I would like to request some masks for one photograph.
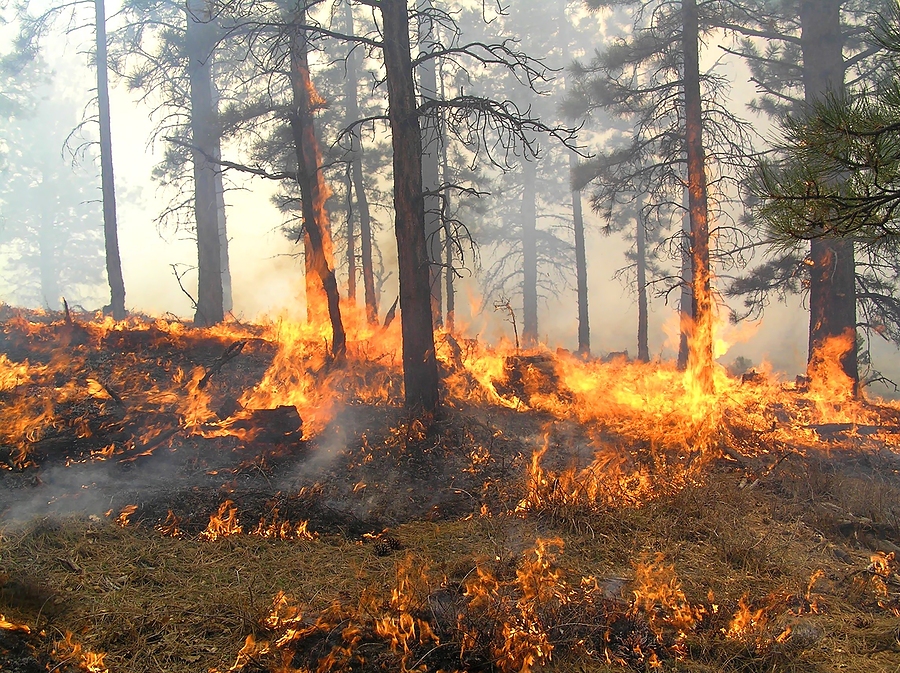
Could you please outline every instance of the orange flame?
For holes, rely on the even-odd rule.
[[[646,615],[651,626],[659,632],[665,626],[674,628],[678,636],[682,637],[694,628],[704,613],[702,606],[693,606],[686,597],[672,565],[665,564],[660,553],[654,561],[641,563],[636,567],[633,610],[638,611]],[[657,605],[664,609],[662,613],[656,610]]]
[[[210,516],[210,520],[206,529],[200,533],[199,538],[205,540],[214,541],[228,536],[240,534],[243,530],[242,526],[239,524],[237,516],[237,508],[231,500],[226,500],[221,504],[217,513]]]
[[[855,390],[855,383],[844,371],[841,365],[841,360],[851,349],[856,348],[854,331],[849,329],[841,335],[827,338],[815,351],[810,361],[808,369],[809,379],[809,396],[816,404],[822,422],[854,421],[859,418],[858,407],[854,404]]]
[[[130,518],[139,507],[133,503],[122,508],[116,519],[116,524],[122,527],[126,527],[129,523]]]
[[[768,616],[764,606],[753,611],[748,602],[748,594],[744,592],[739,601],[739,605],[725,633],[727,637],[738,640],[753,639],[759,638],[768,621]]]
[[[294,524],[279,518],[278,510],[276,509],[272,514],[271,520],[261,519],[255,529],[251,531],[251,535],[272,539],[291,540],[314,540],[318,539],[318,534],[308,530],[308,521],[304,520]]]
[[[54,654],[63,659],[70,661],[75,661],[77,666],[83,671],[90,673],[108,673],[108,669],[105,664],[105,653],[96,653],[86,649],[79,643],[74,642],[72,632],[66,632],[63,640],[57,642],[54,649]]]
[[[30,627],[25,624],[18,624],[8,621],[4,615],[0,612],[0,628],[9,631],[17,631],[26,633],[30,633],[31,631]]]

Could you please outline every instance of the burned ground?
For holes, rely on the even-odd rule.
[[[897,409],[866,402],[864,422],[803,415],[817,404],[800,391],[761,389],[771,399],[729,407],[718,416],[688,422],[675,411],[587,419],[577,407],[580,391],[550,354],[501,358],[494,398],[479,392],[485,377],[462,364],[472,344],[451,342],[441,362],[450,381],[445,414],[429,429],[402,414],[395,366],[384,353],[369,351],[349,374],[311,350],[293,364],[334,403],[313,433],[291,425],[295,414],[310,422],[302,404],[243,407],[248,392],[264,382],[284,349],[264,328],[237,325],[218,333],[147,321],[112,330],[83,318],[6,314],[0,336],[4,378],[0,379],[0,449],[7,466],[0,481],[0,662],[5,670],[217,671],[336,670],[645,670],[896,670],[900,665],[900,578],[895,553],[900,551],[900,465],[894,444]],[[671,425],[671,440],[656,434]],[[204,414],[189,404],[202,398]]]

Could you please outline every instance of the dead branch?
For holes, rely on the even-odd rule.
[[[109,383],[98,378],[96,381],[101,387],[112,399],[116,403],[121,406],[124,406],[124,403],[122,399],[112,387]]]
[[[506,298],[501,298],[500,300],[494,303],[494,310],[498,311],[502,310],[507,312],[508,316],[508,321],[512,324],[514,332],[516,349],[517,351],[520,349],[520,345],[518,333],[515,313],[510,303],[510,300]]]
[[[390,325],[394,319],[396,314],[396,310],[399,302],[399,295],[395,300],[386,314],[383,325],[383,329],[387,329]]]
[[[185,272],[179,274],[176,264],[170,264],[178,284],[183,293],[187,296],[196,312],[199,312],[202,318],[202,312],[201,314],[197,303],[193,297],[185,288],[182,283],[182,278],[187,273],[187,269]]]
[[[297,181],[298,177],[297,172],[286,171],[282,171],[275,173],[271,173],[260,167],[249,166],[226,160],[210,155],[195,145],[171,136],[165,136],[164,140],[183,148],[198,152],[202,155],[206,161],[224,168],[228,168],[247,173],[272,180],[288,180]]]
[[[225,364],[239,355],[248,342],[245,340],[240,340],[232,343],[226,349],[209,368],[197,385],[198,389],[203,389],[207,384],[211,377],[219,372]]]
[[[170,428],[164,431],[142,446],[134,448],[135,453],[129,457],[120,459],[120,463],[132,462],[140,457],[148,455],[156,448],[186,428],[181,425]]]

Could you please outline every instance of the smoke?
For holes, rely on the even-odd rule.
[[[140,463],[122,463],[113,460],[105,461],[68,462],[64,464],[51,464],[36,471],[29,470],[22,473],[7,473],[3,480],[7,482],[0,497],[0,510],[4,523],[18,525],[38,517],[79,515],[104,517],[110,510],[114,516],[125,506],[131,504],[139,505],[150,496],[172,490],[177,483],[189,484],[191,479],[184,474],[181,457],[175,452],[163,452],[139,459]]]

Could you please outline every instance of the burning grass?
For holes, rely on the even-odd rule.
[[[103,654],[110,671],[457,670],[642,670],[660,665],[665,670],[893,670],[900,661],[897,625],[898,566],[893,554],[860,550],[851,540],[825,537],[803,520],[803,508],[764,491],[739,489],[734,478],[721,477],[704,486],[692,486],[648,505],[611,512],[593,522],[593,533],[513,514],[438,522],[409,522],[390,530],[402,548],[386,553],[378,550],[375,537],[322,536],[317,540],[274,540],[240,533],[213,541],[167,537],[152,529],[79,518],[40,520],[2,535],[3,611],[12,624],[27,623],[45,650],[74,632],[85,650]]]
[[[488,348],[477,341],[439,334],[439,357],[444,371],[446,413],[429,429],[400,409],[397,333],[360,326],[348,330],[348,362],[331,363],[318,330],[283,323],[198,330],[163,321],[102,322],[19,315],[4,322],[0,363],[0,482],[0,660],[9,670],[210,671],[302,671],[757,670],[893,670],[900,667],[898,408],[851,398],[821,357],[811,382],[785,384],[761,374],[734,379],[717,369],[714,395],[695,391],[685,376],[665,364],[586,361],[565,353]]]

